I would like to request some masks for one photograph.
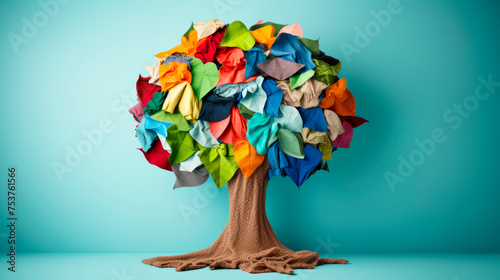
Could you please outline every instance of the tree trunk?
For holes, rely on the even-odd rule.
[[[310,269],[322,264],[344,264],[349,261],[342,259],[331,259],[319,258],[319,254],[311,251],[299,251],[295,252],[282,245],[277,238],[267,218],[265,210],[265,203],[267,183],[267,172],[270,168],[267,158],[247,180],[239,169],[228,183],[230,206],[229,220],[224,230],[212,246],[202,250],[183,255],[155,257],[143,260],[143,263],[160,267],[175,267],[177,271],[182,271],[202,268],[207,266],[211,269],[241,269],[251,273],[274,272],[293,274],[293,268],[305,268]]]

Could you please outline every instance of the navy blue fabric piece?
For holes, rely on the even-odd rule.
[[[198,119],[199,120],[203,120],[207,121],[212,122],[220,121],[228,117],[231,111],[233,105],[237,103],[236,99],[230,97],[226,98],[218,95],[211,91],[206,96],[202,98],[202,105]]]
[[[299,188],[309,177],[320,163],[323,155],[318,149],[313,146],[308,144],[304,148],[305,159],[300,159],[284,154],[288,162],[288,166],[284,168],[286,175],[290,177]]]
[[[278,176],[285,177],[286,175],[284,171],[284,168],[288,166],[288,162],[285,153],[282,151],[278,141],[275,141],[268,149],[268,154],[267,152],[268,159],[270,163],[270,168],[267,176],[269,181],[273,176]]]
[[[257,64],[258,64],[266,60],[267,58],[260,48],[256,47],[252,47],[249,51],[244,51],[245,61],[246,59],[245,79],[247,79],[258,72]]]
[[[300,64],[306,65],[297,72],[302,73],[313,69],[316,65],[312,60],[312,54],[297,38],[297,36],[291,34],[285,33],[281,33],[276,39],[271,48],[271,54],[282,59]]]
[[[278,87],[277,86],[275,81],[270,79],[267,79],[263,81],[262,86],[263,90],[266,92],[267,96],[266,105],[265,103],[264,111],[271,115],[276,117],[280,117],[279,113],[279,109],[281,102],[283,98],[283,91]]]
[[[303,121],[304,127],[307,127],[313,130],[321,132],[327,132],[327,123],[322,109],[318,107],[314,107],[312,108],[306,108],[308,109],[301,108],[297,108],[300,114]]]

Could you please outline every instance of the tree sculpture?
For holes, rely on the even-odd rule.
[[[150,77],[139,76],[137,83],[138,104],[129,110],[139,123],[135,131],[144,156],[151,164],[173,172],[177,177],[174,188],[202,185],[211,176],[219,189],[228,182],[230,205],[229,220],[224,230],[210,248],[184,255],[155,257],[143,260],[144,263],[160,267],[175,267],[179,272],[208,266],[212,269],[223,268],[238,268],[251,273],[266,272],[293,273],[293,268],[311,268],[323,264],[347,263],[347,260],[319,258],[318,253],[307,251],[292,251],[279,242],[268,221],[265,210],[265,199],[268,180],[274,176],[289,176],[299,188],[316,170],[328,170],[326,161],[331,159],[332,152],[338,148],[348,148],[353,135],[353,128],[367,121],[355,115],[355,100],[346,86],[345,78],[339,79],[340,61],[320,51],[318,41],[304,38],[299,24],[284,25],[260,21],[249,29],[239,20],[228,25],[216,19],[193,24],[181,39],[181,44],[169,50],[155,55],[159,59],[151,66],[146,65]]]

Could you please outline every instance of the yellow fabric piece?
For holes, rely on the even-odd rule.
[[[185,53],[189,55],[194,56],[197,48],[206,38],[203,38],[199,40],[198,39],[197,31],[196,30],[192,30],[189,34],[189,38],[187,40],[183,35],[181,38],[181,44],[167,51],[156,54],[155,57],[160,58],[165,58],[169,55],[176,53]]]
[[[183,82],[170,89],[164,102],[162,109],[167,112],[174,113],[176,108],[178,108],[180,113],[189,121],[194,121],[198,118],[201,106],[201,100],[199,103],[191,86],[188,82]]]
[[[273,35],[275,31],[275,29],[272,25],[268,25],[250,32],[255,39],[256,42],[261,43],[265,43],[269,50],[271,48],[273,44],[276,39]]]

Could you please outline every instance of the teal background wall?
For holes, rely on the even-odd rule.
[[[282,243],[293,249],[306,249],[329,253],[413,253],[500,252],[499,155],[498,108],[500,104],[500,87],[480,88],[481,101],[474,96],[480,76],[500,82],[499,5],[497,1],[448,1],[402,0],[386,25],[376,29],[372,12],[387,10],[391,0],[364,1],[242,1],[236,0],[202,1],[67,1],[45,19],[39,2],[6,0],[0,3],[1,111],[1,182],[7,179],[7,166],[18,168],[17,211],[17,247],[20,252],[182,252],[206,248],[218,237],[228,219],[228,196],[226,187],[219,193],[210,180],[201,187],[172,190],[174,175],[149,165],[136,148],[138,143],[134,136],[135,122],[126,110],[134,103],[134,89],[138,74],[147,74],[143,63],[154,63],[152,55],[175,46],[191,22],[218,18],[226,22],[240,20],[249,26],[261,19],[290,24],[299,21],[307,38],[318,38],[323,51],[344,61],[341,76],[347,77],[348,86],[356,99],[359,113],[372,122],[356,129],[351,149],[334,152],[331,173],[318,172],[298,191],[289,178],[273,178],[268,187],[267,211],[269,219]],[[96,139],[85,156],[59,178],[53,168],[54,163],[66,164],[66,157],[87,139],[85,133],[100,129],[100,124],[107,127],[102,139]],[[427,155],[419,151],[415,141],[427,139],[440,132],[440,141]],[[0,195],[2,225],[6,217],[6,186],[4,182]],[[41,28],[22,32],[25,18],[32,23],[34,14]],[[368,41],[357,40],[356,26],[362,30],[368,26],[371,36]],[[6,250],[6,227],[1,226],[0,249]],[[402,157],[417,166],[399,171]],[[462,115],[454,110],[454,104],[463,104],[465,99],[467,109]],[[11,44],[12,32],[25,38],[19,45]],[[356,48],[351,55],[341,49],[347,44]]]

